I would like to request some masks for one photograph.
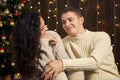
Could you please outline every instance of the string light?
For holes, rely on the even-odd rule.
[[[32,9],[33,8],[31,4],[31,0],[30,1],[28,0],[30,9]]]
[[[39,9],[38,7],[38,12],[42,13],[41,12],[41,5],[40,0],[38,2],[38,4],[37,2]]]
[[[100,12],[99,11],[100,5],[99,4],[99,0],[97,0],[96,8],[97,10],[97,17],[96,15],[97,24],[96,26],[98,27],[96,27],[98,32],[99,29],[99,25],[101,22],[99,19]]]
[[[116,15],[116,7],[117,5],[115,0],[113,1],[114,9],[114,14],[113,12],[114,16],[114,20],[112,21],[114,21],[114,25],[113,30],[114,35],[112,35],[114,40],[114,44],[113,42],[114,46],[114,53],[116,53],[116,45],[115,47],[116,39],[116,28],[115,30],[117,16]],[[118,61],[117,63],[116,61],[116,65],[119,65]]]
[[[66,7],[68,7],[69,1],[67,0],[65,6]]]
[[[57,31],[58,27],[58,22],[57,11],[58,10],[57,7],[58,3],[57,5],[57,0],[53,0],[56,2],[56,6],[54,10],[55,10],[56,14],[54,16],[56,19],[56,29],[53,31]]]
[[[82,8],[81,4],[82,6],[81,2],[83,1],[79,1],[79,6],[80,10],[83,10],[83,6]]]
[[[50,8],[49,10],[50,6],[50,0],[47,1],[49,1],[48,4],[48,17],[47,17],[48,19],[47,24],[49,28],[49,24],[50,14],[49,15]]]

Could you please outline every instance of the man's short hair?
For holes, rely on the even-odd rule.
[[[74,12],[75,13],[79,16],[82,17],[83,15],[82,11],[78,8],[75,8],[71,6],[69,6],[67,7],[62,10],[60,15],[64,14],[70,11],[70,12]]]

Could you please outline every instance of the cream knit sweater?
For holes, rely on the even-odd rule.
[[[58,34],[56,32],[52,31],[48,31],[46,32],[48,36],[49,35],[55,37],[57,41],[56,45],[52,47],[49,43],[48,39],[46,38],[42,38],[40,39],[41,49],[46,52],[46,54],[42,53],[40,54],[42,58],[36,59],[39,61],[40,65],[37,65],[38,69],[44,70],[45,65],[51,60],[55,60],[60,59],[69,58],[64,48],[64,46],[62,42],[62,40]],[[57,75],[56,80],[68,80],[68,79],[65,72],[63,72],[65,71],[61,72]]]
[[[93,31],[86,30],[86,32],[81,35],[80,35],[76,37],[70,37],[69,35],[63,39],[63,42],[66,50],[68,54],[72,59],[62,59],[63,63],[63,67],[65,71],[66,70],[71,71],[69,70],[76,71],[84,71],[85,73],[85,80],[120,80],[120,76],[118,72],[117,66],[115,64],[114,55],[113,55],[111,43],[110,38],[108,34],[104,32],[91,32]],[[77,80],[79,79],[74,79]]]

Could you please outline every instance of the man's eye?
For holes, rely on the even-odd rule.
[[[72,20],[73,19],[68,20],[71,22]]]
[[[65,24],[65,22],[62,22],[62,24]]]

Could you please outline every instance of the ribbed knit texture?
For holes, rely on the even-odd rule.
[[[110,38],[108,34],[104,32],[94,32],[86,30],[86,32],[76,37],[72,37],[68,36],[63,39],[63,42],[66,50],[69,55],[72,59],[62,59],[63,63],[63,65],[64,69],[69,71],[70,70],[81,70],[85,71],[85,80],[120,80],[120,74],[119,76],[117,67],[114,62],[115,62],[114,57],[112,50],[111,42]]]

